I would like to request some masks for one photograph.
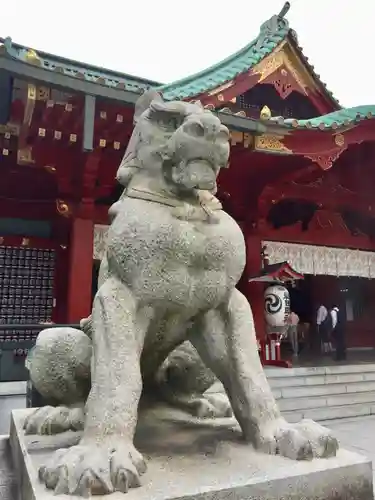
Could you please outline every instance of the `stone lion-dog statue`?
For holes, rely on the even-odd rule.
[[[245,440],[260,451],[296,459],[335,456],[338,446],[337,440],[324,428],[311,420],[290,425],[281,415],[271,391],[259,358],[252,313],[249,303],[236,287],[244,269],[246,257],[244,238],[238,225],[222,208],[215,194],[219,170],[228,166],[229,149],[229,131],[216,116],[198,103],[166,102],[155,91],[148,91],[136,103],[134,119],[135,127],[116,178],[125,187],[122,196],[110,209],[111,223],[108,233],[106,255],[101,264],[98,289],[90,318],[82,321],[82,331],[69,328],[51,328],[41,332],[29,360],[30,377],[37,390],[54,405],[39,408],[26,419],[24,432],[51,434],[68,430],[82,430],[82,438],[78,445],[56,452],[51,462],[39,469],[40,480],[56,493],[81,495],[106,494],[139,486],[139,479],[146,469],[145,461],[133,443],[141,393],[157,389],[162,397],[200,417],[222,417],[231,414],[228,403],[203,394],[217,377],[222,383]]]

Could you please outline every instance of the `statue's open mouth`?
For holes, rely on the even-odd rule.
[[[208,160],[204,158],[195,158],[187,161],[186,167],[189,173],[189,177],[193,188],[203,190],[211,190],[215,189],[216,185],[216,173],[214,165]]]

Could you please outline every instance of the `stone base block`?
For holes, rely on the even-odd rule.
[[[136,445],[148,461],[148,470],[142,478],[142,486],[126,494],[127,500],[246,500],[334,500],[373,500],[372,470],[371,463],[367,458],[341,449],[336,458],[315,460],[308,462],[297,462],[278,456],[270,456],[256,452],[249,446],[242,442],[237,425],[233,420],[202,421],[188,417],[184,413],[162,407],[143,412],[137,433]],[[69,432],[52,437],[44,436],[25,436],[22,428],[25,417],[31,410],[17,410],[12,413],[11,434],[10,439],[15,470],[20,488],[20,500],[51,500],[56,497],[38,481],[37,472],[39,465],[46,463],[55,449],[70,446],[79,442],[79,433]],[[106,498],[112,500],[124,500],[124,493],[115,493]],[[62,499],[74,498],[62,495]]]

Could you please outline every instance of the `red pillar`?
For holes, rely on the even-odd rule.
[[[67,314],[66,321],[69,323],[76,323],[90,314],[92,303],[92,282],[93,248],[94,226],[91,219],[76,218],[72,221],[72,225],[70,234],[69,255],[68,290],[66,314]]]
[[[252,308],[256,331],[256,335],[259,340],[263,340],[266,334],[265,329],[264,304],[264,284],[259,282],[247,282],[246,295]],[[260,237],[256,235],[246,235],[246,244],[247,256],[246,269],[247,279],[252,276],[260,274],[262,267],[262,259],[261,252],[262,246]]]

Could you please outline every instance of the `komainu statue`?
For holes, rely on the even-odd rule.
[[[289,424],[281,417],[259,359],[251,309],[246,299],[235,287],[244,269],[246,256],[244,238],[236,222],[223,211],[220,203],[215,197],[217,176],[221,168],[227,167],[229,154],[229,132],[217,117],[198,103],[167,102],[150,90],[140,98],[135,109],[135,127],[126,153],[118,171],[118,180],[124,187],[123,195],[109,210],[112,221],[108,234],[106,253],[101,265],[98,289],[90,318],[82,321],[82,331],[66,328],[45,330],[39,336],[30,360],[30,373],[34,386],[53,404],[37,410],[24,422],[27,433],[54,433],[69,429],[82,429],[82,438],[77,446],[57,451],[52,462],[40,468],[39,477],[55,493],[78,494],[104,494],[140,486],[139,478],[146,470],[144,459],[133,443],[141,395],[149,391],[204,418],[230,415],[229,404],[203,394],[217,377],[222,383],[246,441],[262,452],[300,459],[335,456],[338,444],[326,429],[311,421]]]

